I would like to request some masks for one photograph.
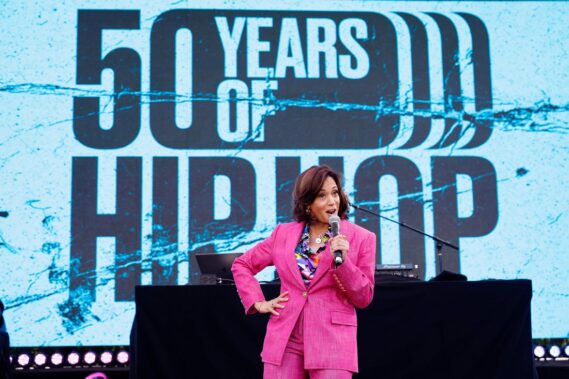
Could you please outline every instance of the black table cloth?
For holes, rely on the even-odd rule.
[[[529,280],[476,281],[472,282],[392,282],[376,284],[374,300],[368,308],[358,311],[358,341],[360,372],[355,378],[518,378],[534,378],[535,372],[532,351],[530,309],[532,290]],[[267,319],[266,315],[245,316],[234,285],[202,285],[198,286],[137,286],[136,291],[136,316],[131,335],[131,378],[262,378],[262,364],[259,356]],[[280,289],[275,285],[266,285],[262,287],[267,298],[275,297]]]

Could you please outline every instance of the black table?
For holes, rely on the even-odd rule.
[[[532,350],[530,310],[532,292],[530,280],[453,282],[393,282],[376,284],[373,303],[364,310],[358,311],[358,341],[360,372],[356,378],[509,378],[534,378],[535,371]],[[136,316],[131,335],[131,349],[134,359],[131,365],[131,376],[137,378],[262,378],[262,366],[260,355],[267,315],[245,316],[234,285],[206,285],[201,286],[138,286],[135,293],[136,305]],[[267,285],[262,287],[268,299],[278,294],[278,286]]]

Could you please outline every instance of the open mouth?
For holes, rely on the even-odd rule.
[[[326,213],[330,215],[333,215],[337,213],[337,210],[335,209],[330,209],[332,210],[327,210]]]

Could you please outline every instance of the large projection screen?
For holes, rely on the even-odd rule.
[[[5,319],[14,346],[126,345],[134,313],[133,291],[136,284],[187,284],[197,276],[194,253],[244,251],[268,235],[277,223],[290,221],[291,186],[298,173],[314,164],[327,164],[343,172],[347,194],[354,203],[457,244],[459,251],[444,247],[442,269],[465,274],[471,280],[524,278],[533,280],[532,323],[534,338],[567,338],[569,334],[569,59],[569,2],[315,1],[32,1],[1,1],[0,62],[0,297],[6,305]],[[351,210],[350,219],[378,234],[378,263],[415,263],[426,281],[439,273],[433,241],[388,222]],[[272,279],[271,270],[261,273],[259,278]]]

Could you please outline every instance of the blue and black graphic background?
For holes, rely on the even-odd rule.
[[[564,20],[569,13],[567,3],[495,2],[310,2],[273,2],[260,8],[252,1],[239,7],[219,0],[200,10],[188,2],[134,2],[115,7],[72,1],[0,5],[4,19],[0,34],[2,125],[0,129],[0,296],[7,306],[6,319],[15,346],[126,344],[134,312],[133,291],[136,284],[186,284],[196,278],[195,252],[242,252],[268,235],[277,222],[289,222],[292,184],[298,173],[314,164],[326,163],[344,173],[346,190],[353,202],[460,245],[460,252],[444,249],[443,269],[465,273],[471,280],[525,278],[533,279],[532,317],[534,337],[568,337],[569,259],[563,250],[568,246],[569,78],[566,67],[569,35]],[[424,280],[437,275],[434,242],[414,233],[357,212],[350,219],[378,234],[378,263],[416,263]],[[260,279],[273,277],[270,269],[258,275]]]

